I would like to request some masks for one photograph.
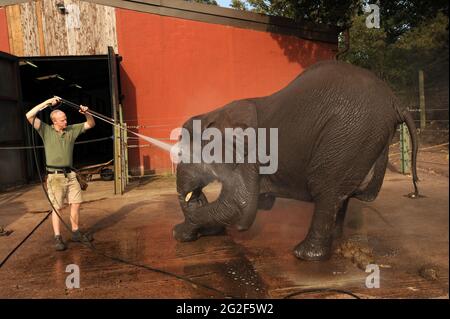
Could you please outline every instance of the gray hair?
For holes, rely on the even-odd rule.
[[[53,123],[54,121],[54,117],[57,113],[61,113],[65,114],[64,112],[58,109],[55,109],[57,110],[53,110],[50,114],[50,117],[52,121]]]

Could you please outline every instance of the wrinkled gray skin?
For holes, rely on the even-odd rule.
[[[271,209],[277,196],[315,202],[314,216],[307,237],[294,248],[294,255],[305,260],[323,260],[329,258],[333,238],[340,235],[349,199],[353,197],[365,201],[371,201],[376,198],[382,184],[388,160],[388,146],[399,123],[406,122],[412,137],[413,149],[413,178],[416,196],[417,192],[417,182],[416,166],[417,142],[414,124],[410,114],[401,108],[398,101],[388,86],[368,71],[342,62],[326,61],[315,64],[300,75],[286,87],[270,96],[236,101],[209,113],[192,118],[183,126],[192,133],[192,119],[202,120],[202,128],[215,127],[224,132],[224,128],[278,128],[279,142],[279,156],[278,171],[271,175],[259,175],[259,164],[179,164],[177,170],[177,188],[180,204],[186,220],[174,228],[173,235],[179,241],[193,241],[201,236],[222,234],[226,226],[235,225],[240,230],[246,230],[252,225],[258,209]],[[222,184],[221,194],[215,202],[208,203],[201,188],[218,179]],[[185,202],[185,196],[193,190],[193,194],[189,202]]]

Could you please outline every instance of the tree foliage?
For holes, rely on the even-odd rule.
[[[354,11],[358,9],[359,5],[359,0],[344,0],[340,1],[322,0],[244,0],[243,2],[248,4],[252,11],[271,15],[288,17],[300,22],[311,22],[338,26],[344,28],[348,26],[351,21]]]
[[[358,16],[354,17],[350,31],[350,50],[343,55],[343,59],[353,64],[361,66],[371,70],[395,87],[400,88],[412,86],[416,83],[418,70],[424,70],[433,78],[444,77],[446,72],[448,78],[448,56],[449,52],[448,39],[448,17],[443,13],[438,13],[435,17],[423,21],[415,27],[403,32],[393,44],[389,39],[389,33],[382,28],[378,29],[368,29],[365,24],[365,16]]]
[[[393,0],[389,1],[382,1],[380,5],[381,26],[386,33],[386,40],[388,43],[392,43],[396,42],[402,34],[434,18],[438,13],[442,13],[448,17],[448,0],[435,0],[431,1],[423,0]]]
[[[361,0],[330,1],[326,0],[233,0],[233,8],[244,9],[266,14],[288,17],[300,22],[304,21],[334,25],[344,28],[350,27],[350,50],[340,57],[349,62],[371,70],[394,87],[399,89],[416,86],[418,70],[424,70],[428,76],[428,80],[432,79],[441,83],[448,83],[448,0],[436,0],[432,1],[420,0]],[[363,6],[371,3],[379,5],[380,11],[380,29],[366,27],[366,15],[363,11]]]
[[[186,0],[184,1],[193,2],[207,4],[214,5],[218,6],[218,3],[214,0]]]
[[[246,5],[245,1],[237,0],[232,0],[230,4],[230,8],[231,7],[235,9],[247,11],[248,10],[247,3]]]

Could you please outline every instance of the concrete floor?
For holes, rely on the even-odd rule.
[[[177,203],[174,178],[160,178],[133,183],[124,196],[112,196],[112,182],[92,181],[86,194],[87,203],[82,206],[81,227],[94,233],[96,249],[101,252],[186,277],[198,283],[194,285],[160,273],[118,262],[97,254],[80,244],[69,242],[69,249],[63,252],[54,251],[50,219],[46,220],[7,261],[0,270],[0,298],[222,298],[221,293],[200,286],[207,285],[233,296],[245,298],[282,298],[300,290],[330,288],[349,291],[363,298],[448,298],[449,214],[448,177],[421,173],[420,189],[425,198],[412,200],[403,196],[413,190],[410,177],[387,171],[382,191],[376,201],[369,203],[351,200],[343,239],[335,243],[336,252],[330,260],[325,262],[306,262],[296,259],[292,253],[293,247],[305,237],[311,219],[313,204],[283,199],[277,201],[273,210],[260,212],[253,227],[245,233],[230,228],[225,236],[205,237],[191,243],[178,243],[172,237],[172,227],[184,219]],[[28,187],[0,195],[0,224],[4,223],[14,233],[0,238],[0,262],[35,227],[45,218],[48,205],[38,185]],[[380,288],[367,289],[365,284],[367,274],[355,264],[367,252],[380,268]],[[67,289],[65,268],[68,264],[77,264],[80,268],[80,289]],[[292,298],[352,298],[347,294],[329,291],[297,295]],[[346,252],[342,247],[350,242],[359,252]]]

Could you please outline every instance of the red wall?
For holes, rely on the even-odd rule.
[[[121,9],[116,9],[118,45],[119,53],[123,58],[121,65],[121,83],[125,97],[124,104],[125,121],[130,125],[145,125],[154,127],[139,129],[139,133],[158,138],[168,138],[172,129],[181,126],[189,117],[217,108],[237,99],[268,95],[284,87],[306,67],[319,60],[334,58],[336,46],[329,44],[304,40],[294,37],[226,26],[167,17]],[[151,170],[162,171],[171,169],[171,163],[168,155],[152,146],[144,148],[135,148],[130,150],[130,168],[137,167],[146,171]],[[140,145],[149,144],[144,141],[139,141]]]
[[[4,8],[0,8],[0,51],[6,52],[9,53],[10,51],[8,35],[8,29],[7,24],[6,11]]]

